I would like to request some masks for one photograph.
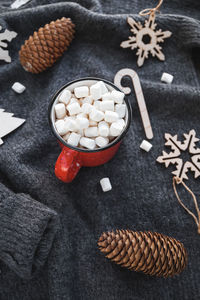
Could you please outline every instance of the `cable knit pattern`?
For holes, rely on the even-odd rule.
[[[21,277],[28,279],[45,263],[54,238],[58,223],[58,218],[56,212],[52,210],[40,203],[23,194],[13,195],[3,199],[0,203],[0,258],[14,271]]]

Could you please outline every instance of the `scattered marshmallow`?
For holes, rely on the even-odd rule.
[[[61,102],[64,103],[66,106],[68,104],[71,98],[71,91],[70,91],[66,89],[64,89],[64,90],[61,94],[58,99],[60,103]]]
[[[94,108],[91,112],[90,115],[89,114],[91,120],[98,122],[104,119],[104,115],[105,116],[103,112],[98,110]]]
[[[116,90],[113,90],[111,93],[111,97],[114,102],[120,104],[122,104],[124,99],[124,93],[121,92]]]
[[[126,105],[124,104],[116,104],[115,107],[115,112],[118,114],[119,118],[124,118],[126,113]]]
[[[149,152],[153,146],[152,144],[145,140],[143,140],[140,146],[140,148],[146,151],[147,152]]]
[[[99,100],[100,104],[100,110],[105,112],[106,111],[114,111],[114,101],[102,101],[100,102]]]
[[[55,105],[55,113],[57,118],[60,119],[64,118],[66,116],[66,112],[65,105],[63,103],[59,103]]]
[[[163,72],[165,73],[162,74],[161,81],[167,83],[172,83],[174,76],[168,73]]]
[[[93,150],[95,149],[96,144],[94,140],[86,137],[81,137],[80,141],[80,145],[88,149]]]
[[[108,137],[109,135],[109,126],[107,122],[103,121],[99,122],[98,125],[99,135],[104,137]]]
[[[67,106],[67,110],[68,110],[70,115],[74,115],[80,113],[81,111],[81,109],[79,103],[75,102],[75,103],[70,104]]]
[[[69,137],[67,141],[70,145],[74,146],[78,146],[80,138],[81,138],[81,135],[74,132],[72,132]]]
[[[101,148],[106,147],[104,146],[108,145],[109,141],[109,139],[105,137],[99,136],[96,138],[95,137],[95,141],[98,147],[99,146]]]
[[[96,83],[90,87],[90,93],[94,100],[97,100],[101,98],[102,96],[102,84],[99,82]]]
[[[105,192],[112,190],[111,182],[110,181],[108,177],[107,178],[103,178],[100,180],[100,184],[104,193]]]
[[[109,123],[112,123],[117,121],[118,119],[118,114],[115,112],[110,111],[106,111],[105,114],[105,121]]]
[[[89,90],[88,86],[83,86],[75,88],[74,89],[74,93],[77,98],[87,97],[89,94]]]
[[[97,137],[98,135],[98,128],[96,127],[90,127],[84,130],[84,132],[86,137]]]
[[[17,93],[20,94],[24,92],[26,88],[25,86],[18,82],[16,82],[12,85],[12,89]]]

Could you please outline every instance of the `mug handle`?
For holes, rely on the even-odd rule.
[[[81,163],[79,158],[79,154],[77,151],[64,147],[63,146],[62,151],[58,158],[56,162],[55,169],[55,173],[56,177],[64,182],[71,182],[76,176],[81,167]]]

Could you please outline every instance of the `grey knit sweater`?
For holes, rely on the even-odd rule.
[[[199,299],[200,291],[200,240],[193,220],[179,205],[173,192],[171,171],[156,163],[156,159],[163,149],[165,133],[178,134],[181,138],[183,133],[195,129],[200,138],[200,88],[199,84],[200,2],[196,0],[165,0],[161,10],[162,14],[157,16],[157,24],[164,30],[170,30],[174,35],[163,44],[163,51],[166,56],[165,63],[150,57],[139,70],[134,50],[119,48],[120,43],[130,35],[126,19],[129,14],[137,20],[144,21],[138,14],[140,10],[155,5],[155,1],[139,0],[76,0],[72,1],[46,0],[33,0],[19,10],[9,10],[10,1],[0,1],[0,26],[16,31],[19,35],[8,45],[13,62],[9,64],[0,61],[0,107],[26,120],[25,124],[4,139],[4,143],[0,149],[0,300],[20,300],[105,299],[153,299]],[[136,70],[140,77],[154,132],[153,147],[150,153],[142,152],[138,147],[145,137],[134,93],[129,96],[133,109],[133,119],[130,129],[117,154],[108,164],[94,168],[83,168],[72,183],[66,184],[58,180],[54,174],[54,165],[60,151],[59,147],[48,125],[47,110],[52,95],[64,84],[74,79],[87,76],[96,76],[112,81],[116,72],[124,67]],[[97,248],[97,240],[102,232],[116,228],[138,230],[153,230],[172,236],[183,242],[188,252],[189,262],[185,271],[177,277],[170,279],[153,278],[123,269],[105,259]],[[64,16],[71,17],[76,26],[76,36],[70,48],[56,64],[46,72],[36,75],[25,72],[20,65],[18,58],[18,50],[26,38],[42,25]],[[109,176],[114,189],[106,194],[101,191],[99,179]],[[15,80],[23,83],[27,89],[23,94],[17,95],[10,89]],[[173,85],[166,85],[159,81],[163,71],[174,75]],[[188,183],[197,196],[199,194],[199,179],[194,180],[191,175]],[[192,207],[188,194],[180,191],[183,198]]]

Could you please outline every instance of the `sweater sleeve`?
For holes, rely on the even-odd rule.
[[[39,202],[33,199],[29,195],[21,194],[16,194],[0,183],[0,259],[12,270],[22,278],[31,278],[38,269],[43,266],[47,258],[53,242],[58,226],[58,217],[57,213]]]

